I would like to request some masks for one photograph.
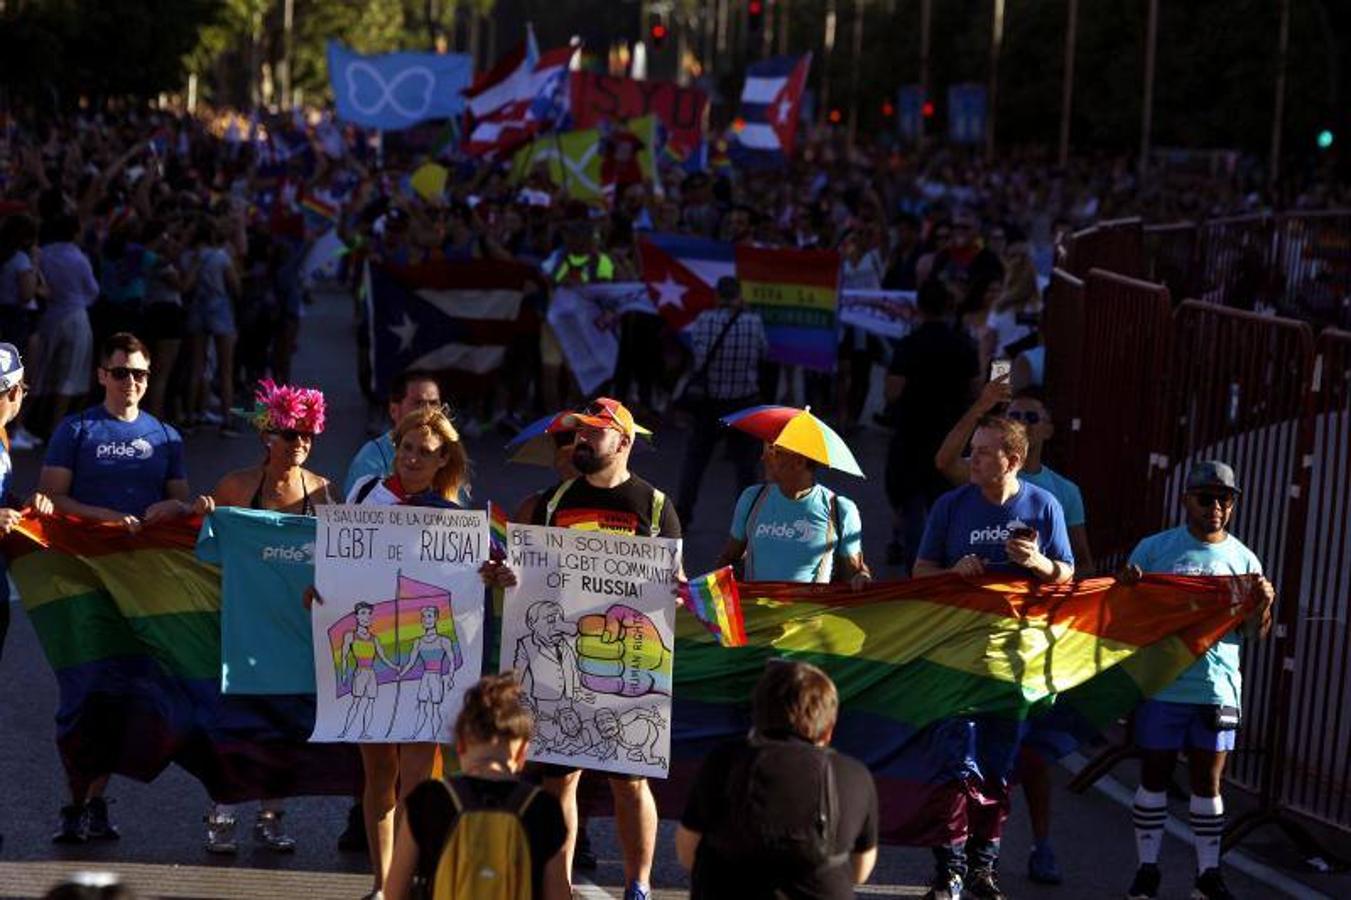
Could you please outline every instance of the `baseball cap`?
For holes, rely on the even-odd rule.
[[[13,344],[0,342],[0,391],[7,391],[24,380],[24,367],[19,352]]]
[[[1213,460],[1196,462],[1191,468],[1185,481],[1185,491],[1189,492],[1208,489],[1226,490],[1236,494],[1242,493],[1238,487],[1233,469],[1226,463]]]
[[[623,404],[613,398],[599,397],[582,411],[569,413],[562,417],[560,425],[565,428],[593,427],[602,428],[612,428],[630,437],[638,434],[651,435],[650,431],[636,423],[632,414]]]

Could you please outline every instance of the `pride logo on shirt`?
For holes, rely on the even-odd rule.
[[[261,558],[264,562],[272,561],[289,562],[309,565],[313,563],[315,550],[315,542],[310,542],[299,546],[267,546],[262,549]]]
[[[153,456],[154,449],[150,442],[143,438],[137,438],[129,442],[111,442],[98,444],[95,449],[95,456],[97,460],[112,459],[133,460],[147,460]]]

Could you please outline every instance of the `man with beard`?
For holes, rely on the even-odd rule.
[[[665,494],[628,469],[629,456],[638,433],[650,433],[636,424],[631,412],[617,400],[601,396],[581,412],[564,415],[561,425],[576,431],[572,462],[580,477],[564,481],[544,494],[533,510],[532,524],[641,536],[681,538],[680,521]],[[607,774],[614,800],[616,824],[622,850],[626,884],[624,900],[648,900],[658,821],[655,801],[645,778]],[[546,765],[540,767],[545,789],[560,799],[569,831],[564,853],[570,878],[578,828],[577,788],[582,770]],[[485,582],[504,587],[515,584],[515,574],[502,562],[490,562],[483,567]]]

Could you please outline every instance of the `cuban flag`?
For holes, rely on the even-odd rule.
[[[811,60],[809,53],[800,57],[776,57],[753,65],[749,68],[741,99],[740,117],[734,127],[730,152],[738,163],[753,168],[775,168],[785,166],[793,151],[800,110]]]
[[[639,241],[639,254],[642,276],[657,311],[673,329],[680,329],[689,324],[701,312],[716,305],[716,283],[720,277],[736,275],[736,257],[733,245],[726,242],[666,233],[652,233]]]
[[[471,157],[492,154],[506,154],[528,141],[538,132],[556,126],[567,118],[568,70],[576,48],[570,46],[554,49],[541,54],[536,51],[532,34],[530,40],[521,43],[464,92],[470,123],[465,139],[464,152]]]

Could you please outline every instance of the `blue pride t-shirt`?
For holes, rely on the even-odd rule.
[[[112,509],[127,515],[140,516],[153,504],[165,499],[167,481],[186,479],[182,441],[177,431],[143,410],[130,422],[115,418],[102,404],[63,419],[52,435],[45,458],[45,465],[67,469],[73,472],[69,496],[80,503]]]
[[[230,694],[313,694],[315,686],[310,617],[301,600],[305,589],[314,583],[314,553],[317,529],[314,517],[234,507],[219,507],[203,521],[196,548],[198,559],[222,567],[222,603],[221,618],[222,692]]]
[[[1074,564],[1061,504],[1051,493],[1020,479],[1018,493],[1001,505],[988,501],[977,486],[969,484],[942,495],[930,511],[917,557],[946,568],[952,566],[964,555],[973,554],[984,560],[986,571],[1028,576],[1028,570],[1008,560],[1005,545],[1010,536],[1009,524],[1020,522],[1037,530],[1039,551],[1051,560]]]
[[[789,499],[774,483],[750,486],[741,494],[733,515],[730,535],[738,541],[746,541],[745,580],[808,582],[830,581],[837,556],[852,557],[862,553],[861,519],[856,503],[841,495],[835,495],[836,515],[832,520],[831,501],[832,491],[818,483],[800,500]]]
[[[1029,483],[1048,491],[1060,502],[1067,527],[1082,526],[1086,523],[1085,509],[1081,491],[1076,484],[1048,467],[1043,465],[1036,474],[1020,471],[1018,476],[1021,482]]]
[[[1144,538],[1130,556],[1129,563],[1140,567],[1143,572],[1192,576],[1236,576],[1262,573],[1261,563],[1252,551],[1230,534],[1220,543],[1207,543],[1193,536],[1184,525]],[[1242,644],[1240,633],[1231,632],[1226,635],[1153,699],[1168,702],[1239,707],[1241,695],[1240,663]]]

